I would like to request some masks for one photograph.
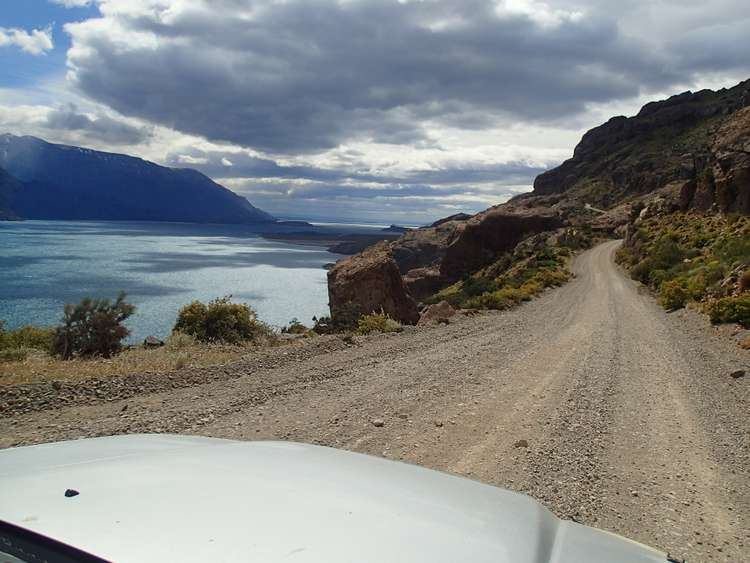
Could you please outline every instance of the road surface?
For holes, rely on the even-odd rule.
[[[240,439],[282,439],[318,443],[420,464],[531,494],[561,516],[615,532],[694,561],[742,561],[750,558],[750,376],[733,380],[731,371],[750,367],[750,354],[718,334],[695,312],[668,314],[612,263],[618,242],[608,242],[580,255],[572,265],[577,276],[572,282],[512,311],[457,318],[447,326],[358,339],[350,347],[334,337],[336,345],[322,350],[320,342],[304,342],[292,353],[277,349],[278,358],[230,366],[223,381],[143,393],[125,400],[99,401],[0,418],[0,446],[127,432],[179,432]]]

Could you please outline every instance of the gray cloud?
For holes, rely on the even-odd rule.
[[[379,173],[345,168],[338,169],[309,166],[284,166],[271,159],[252,156],[245,153],[232,153],[194,150],[187,154],[172,154],[167,157],[166,162],[169,166],[195,168],[213,178],[243,178],[248,179],[271,178],[308,180],[318,182],[335,182],[341,184],[348,182],[388,185],[402,184],[407,185],[426,184],[435,185],[491,183],[499,185],[530,184],[535,176],[546,168],[519,161],[487,164],[469,163],[456,166],[445,166],[422,170],[411,170],[400,175]]]
[[[39,125],[48,129],[57,130],[83,132],[88,137],[111,145],[132,145],[144,142],[152,135],[149,127],[137,127],[104,115],[99,116],[93,119],[84,113],[80,113],[77,107],[71,103],[61,107],[56,108],[49,112],[45,121]]]
[[[584,16],[537,7],[539,13],[499,12],[491,0],[408,2],[364,0],[341,3],[327,0],[272,3],[231,0],[213,0],[209,10],[202,1],[182,10],[169,9],[164,2],[141,2],[142,10],[116,8],[113,0],[103,1],[103,19],[67,26],[75,45],[68,55],[73,78],[80,90],[124,114],[136,116],[207,138],[278,153],[320,152],[352,139],[404,144],[428,141],[425,120],[463,128],[483,128],[500,120],[545,121],[580,113],[591,103],[627,99],[647,90],[689,83],[694,72],[737,66],[731,42],[711,44],[700,38],[696,47],[711,53],[699,61],[685,54],[679,41],[652,47],[622,32],[616,19],[598,10]]]
[[[376,186],[356,184],[307,183],[303,184],[274,181],[254,180],[239,184],[231,184],[234,190],[251,199],[255,203],[281,217],[295,216],[310,219],[325,218],[339,220],[343,217],[377,221],[395,222],[405,224],[426,223],[459,212],[474,213],[523,191],[523,187],[505,186],[494,186],[491,191],[484,191],[469,185],[446,186],[440,187],[425,185],[382,185]]]

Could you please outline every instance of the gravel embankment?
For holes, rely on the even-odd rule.
[[[351,347],[336,337],[277,349],[244,363],[174,375],[173,380],[103,383],[99,393],[68,391],[70,404],[59,405],[48,388],[43,403],[17,395],[0,419],[0,447],[72,438],[130,432],[173,432],[243,439],[285,439],[323,444],[421,464],[532,494],[559,515],[619,533],[694,561],[743,561],[750,547],[750,354],[716,333],[703,318],[688,311],[669,315],[615,267],[611,259],[617,243],[606,243],[578,257],[574,266],[578,277],[570,283],[512,311],[457,318],[449,325],[357,340]],[[747,376],[735,379],[729,373],[739,369],[749,370]],[[32,412],[47,405],[59,408]]]

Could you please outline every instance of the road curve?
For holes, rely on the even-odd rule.
[[[445,326],[361,339],[349,348],[299,355],[299,359],[262,367],[238,364],[239,377],[181,389],[145,394],[125,400],[73,406],[0,419],[0,446],[127,432],[167,431],[243,439],[284,439],[318,443],[416,463],[532,494],[559,515],[618,533],[694,561],[744,561],[750,551],[750,377],[731,379],[730,371],[750,367],[750,355],[716,333],[699,315],[689,312],[666,314],[645,291],[625,276],[612,262],[618,242],[608,242],[580,255],[572,265],[577,277],[572,282],[512,311],[459,318]]]

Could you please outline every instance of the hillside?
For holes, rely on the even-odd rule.
[[[643,215],[663,217],[661,224],[669,227],[671,213],[691,214],[694,232],[714,228],[690,240],[701,241],[702,248],[691,248],[686,241],[675,255],[685,260],[701,255],[702,262],[711,262],[717,255],[730,256],[703,286],[705,293],[694,293],[695,298],[731,296],[742,288],[740,278],[750,262],[749,249],[741,242],[747,235],[742,222],[729,224],[725,218],[712,223],[710,217],[750,213],[750,79],[728,90],[688,92],[645,105],[635,117],[616,117],[585,134],[569,160],[535,178],[533,191],[471,217],[457,216],[409,232],[396,241],[378,245],[339,262],[329,273],[329,291],[332,313],[343,312],[355,305],[363,312],[382,310],[405,324],[419,320],[419,304],[445,300],[457,307],[504,309],[566,280],[566,263],[571,252],[589,245],[595,237],[625,236],[626,250],[640,240],[639,247],[626,258],[634,267],[654,245],[633,236]],[[711,250],[711,245],[720,239],[735,249],[730,253]],[[649,236],[656,238],[666,234],[653,228]],[[682,272],[672,263],[675,277]],[[651,284],[659,290],[660,278]],[[723,287],[717,294],[708,290]]]
[[[573,157],[558,167],[538,176],[534,183],[533,196],[563,194],[566,203],[584,202],[604,208],[671,186],[679,192],[682,206],[708,211],[714,205],[723,212],[750,213],[750,196],[747,190],[748,176],[727,174],[729,169],[746,168],[748,161],[747,147],[750,110],[743,109],[750,105],[750,79],[732,88],[715,91],[685,92],[662,101],[646,104],[634,118],[616,117],[585,134],[575,150]]]
[[[195,170],[167,168],[135,157],[49,143],[35,137],[21,137],[5,134],[0,136],[0,167],[23,183],[23,189],[16,189],[6,205],[15,215],[28,219],[172,221],[210,223],[255,223],[274,221],[273,217],[250,204],[245,198],[237,195]]]
[[[22,184],[4,170],[0,169],[0,220],[11,220],[18,219],[18,215],[12,210],[12,202],[15,196],[22,188]]]

